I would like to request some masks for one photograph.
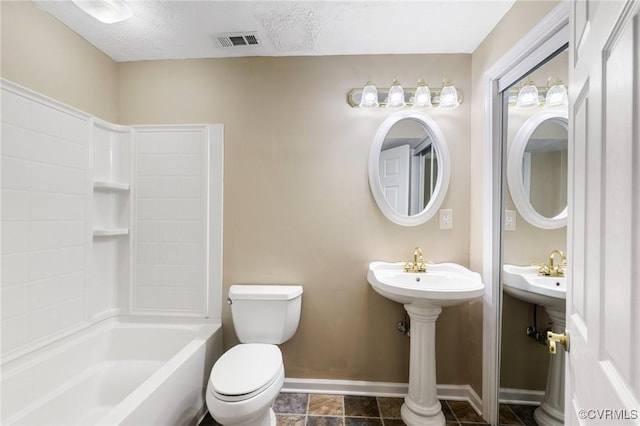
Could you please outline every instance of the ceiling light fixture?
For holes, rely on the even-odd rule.
[[[350,91],[347,96],[347,101],[351,107],[359,107],[363,109],[374,109],[379,107],[394,108],[396,109],[406,107],[423,108],[456,109],[462,102],[462,94],[452,83],[447,80],[443,80],[444,87],[440,88],[432,88],[428,86],[422,77],[418,79],[418,83],[416,88],[403,88],[395,77],[390,88],[379,89],[374,84],[370,76],[364,88],[357,88]]]
[[[89,15],[101,22],[108,24],[120,22],[130,18],[134,14],[131,8],[127,3],[122,0],[73,0],[73,3]]]

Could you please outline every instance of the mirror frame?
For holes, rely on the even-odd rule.
[[[529,140],[537,128],[545,122],[550,121],[558,124],[565,128],[568,133],[568,113],[565,111],[544,111],[531,116],[522,126],[518,131],[513,141],[508,155],[507,164],[507,181],[512,200],[521,216],[530,224],[543,229],[558,229],[567,225],[567,221],[568,211],[566,206],[559,214],[553,217],[547,217],[540,214],[535,209],[526,195],[523,180],[523,159],[525,150]]]
[[[378,129],[371,145],[369,156],[368,176],[370,189],[379,208],[386,217],[396,224],[404,226],[415,226],[425,223],[434,216],[440,207],[446,195],[449,183],[451,170],[451,163],[446,140],[443,133],[437,123],[431,118],[412,111],[400,111],[385,119]],[[438,171],[434,194],[427,205],[420,213],[410,216],[397,213],[387,201],[383,191],[379,173],[379,164],[381,148],[392,126],[404,119],[411,119],[421,123],[431,136],[438,155]]]

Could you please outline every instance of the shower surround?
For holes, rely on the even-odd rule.
[[[24,363],[25,357],[41,357],[62,339],[70,339],[115,317],[144,318],[180,317],[212,326],[210,335],[222,339],[218,329],[221,317],[222,177],[222,125],[120,126],[108,123],[2,79],[2,271],[1,296],[2,366],[3,374]],[[53,387],[40,403],[61,390]],[[111,353],[117,339],[104,346]],[[3,382],[3,407],[8,396]],[[69,383],[57,383],[62,389]]]

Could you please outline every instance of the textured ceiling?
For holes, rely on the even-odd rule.
[[[87,15],[70,1],[35,0],[36,4],[54,16],[113,59],[120,62],[159,59],[210,58],[248,56],[301,56],[324,55],[456,53],[472,53],[516,0],[433,0],[411,1],[404,0],[316,1],[227,1],[205,0],[198,1],[128,0],[134,12],[133,18],[116,24],[103,24]],[[221,48],[214,35],[226,32],[256,32],[260,45]]]

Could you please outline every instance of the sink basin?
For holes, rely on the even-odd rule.
[[[404,263],[372,262],[369,267],[368,274],[368,280],[374,290],[383,296],[400,303],[424,306],[435,306],[442,307],[455,305],[483,296],[484,288],[480,275],[454,263],[427,264],[427,272],[416,273],[403,271]]]
[[[535,266],[517,266],[505,264],[503,267],[503,288],[505,292],[517,298],[525,301],[543,306],[548,309],[564,311],[565,307],[566,291],[566,277],[538,276],[539,267]]]
[[[384,297],[403,304],[411,320],[410,358],[409,363],[409,390],[401,409],[401,418],[407,426],[417,426],[444,425],[446,421],[437,395],[436,378],[435,334],[436,330],[436,321],[443,307],[460,304],[482,296],[485,289],[479,274],[454,263],[426,264],[426,272],[404,272],[404,263],[372,262],[369,266],[367,278],[373,289]],[[421,253],[418,247],[414,253]]]

